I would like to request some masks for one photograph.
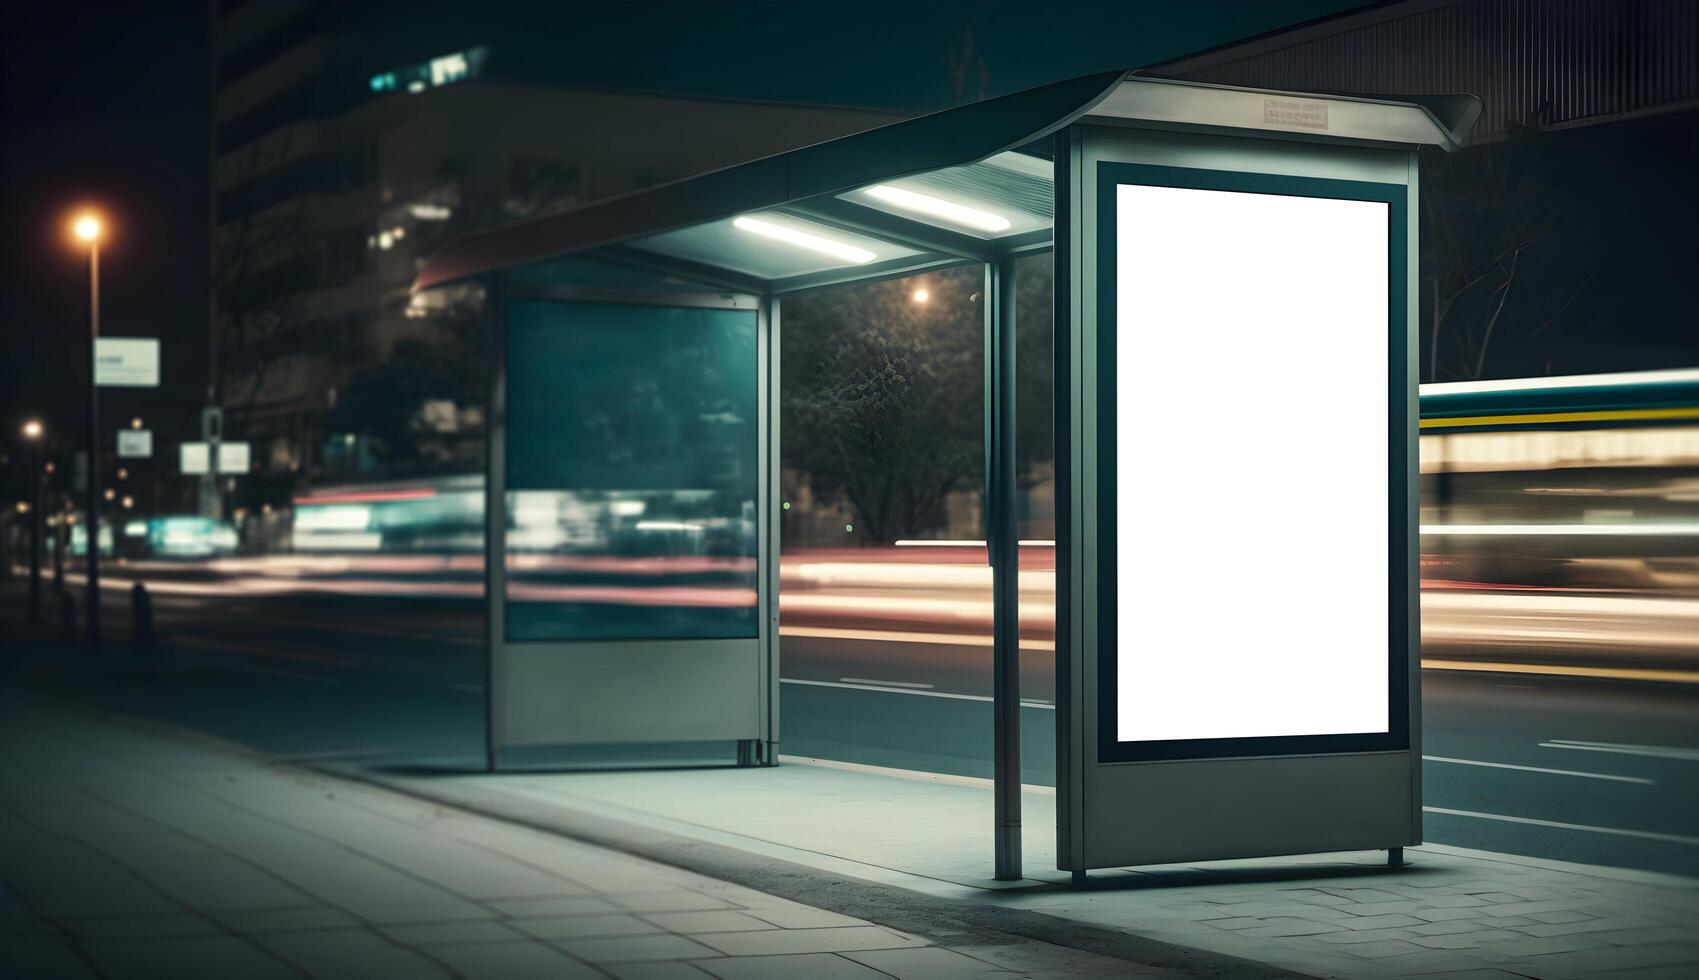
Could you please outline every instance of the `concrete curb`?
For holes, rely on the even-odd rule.
[[[1047,914],[943,897],[821,870],[785,860],[517,797],[433,792],[418,780],[386,778],[383,774],[344,768],[308,767],[317,774],[361,782],[424,801],[611,849],[932,939],[946,945],[994,945],[998,933],[1196,977],[1236,980],[1308,977],[1272,965],[1072,921]]]

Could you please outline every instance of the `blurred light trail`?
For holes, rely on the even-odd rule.
[[[330,493],[293,498],[293,503],[299,506],[314,506],[324,504],[395,501],[433,498],[438,494],[435,488],[408,488],[402,489]]]
[[[1593,388],[1623,385],[1650,385],[1699,383],[1699,369],[1672,369],[1659,371],[1646,371],[1566,376],[1425,383],[1420,385],[1420,394],[1425,396],[1523,391],[1540,391],[1579,388]]]
[[[1423,806],[1423,812],[1544,827],[1627,837],[1688,845],[1699,845],[1699,837],[1618,828],[1604,827],[1540,819],[1429,806]]]
[[[1424,658],[1421,662],[1423,670],[1440,670],[1521,674],[1691,684],[1699,684],[1699,671],[1688,671],[1636,668],[1595,667],[1576,665],[1503,663],[1474,661],[1432,660]]]
[[[1689,748],[1586,741],[1563,739],[1555,739],[1540,743],[1540,747],[1609,753],[1699,762],[1699,749]]]
[[[1532,772],[1545,774],[1570,776],[1649,785],[1654,785],[1655,781],[1649,778],[1548,768],[1496,762],[1424,755],[1423,761]]]
[[[1420,534],[1433,536],[1454,535],[1467,536],[1488,535],[1579,536],[1699,536],[1699,524],[1685,523],[1641,523],[1637,524],[1474,524],[1420,525]]]

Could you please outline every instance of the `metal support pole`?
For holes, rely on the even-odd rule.
[[[485,579],[486,674],[485,711],[486,772],[498,772],[501,766],[505,697],[505,622],[507,518],[506,497],[506,303],[499,279],[490,276],[485,282],[486,339],[488,347],[485,438]]]
[[[30,464],[32,468],[31,487],[31,515],[29,542],[30,551],[29,566],[30,621],[32,625],[41,625],[41,570],[43,543],[43,523],[44,519],[42,501],[43,465],[42,440],[46,437],[38,434],[33,442]]]
[[[1018,540],[1015,488],[1016,411],[1015,372],[1016,299],[1014,259],[1004,258],[985,266],[987,434],[987,549],[993,576],[994,641],[993,652],[995,878],[1003,882],[1022,878],[1019,633],[1018,614],[1019,585]]]
[[[90,401],[87,502],[87,622],[89,651],[98,654],[100,647],[99,522],[100,486],[100,416],[99,412],[97,350],[100,330],[99,287],[99,243],[92,243],[90,249],[90,314],[91,344],[89,397]]]

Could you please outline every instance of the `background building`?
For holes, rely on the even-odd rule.
[[[890,122],[889,113],[558,88],[549,83],[534,54],[503,50],[514,25],[471,25],[447,6],[229,0],[218,4],[212,35],[213,270],[212,404],[222,405],[228,437],[252,444],[254,472],[237,485],[225,480],[234,507],[286,506],[292,493],[315,482],[477,470],[482,454],[483,349],[476,288],[415,301],[407,290],[422,260],[449,237],[541,212],[557,210]]]
[[[1422,380],[1462,380],[1663,368],[1692,362],[1699,300],[1688,221],[1699,201],[1691,176],[1699,166],[1699,5],[1689,0],[1411,0],[1237,44],[1155,67],[1153,73],[1232,85],[1356,93],[1468,93],[1482,100],[1482,113],[1460,154],[1423,154]]]

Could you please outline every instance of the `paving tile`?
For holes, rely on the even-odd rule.
[[[88,966],[57,938],[45,935],[0,935],[0,962],[3,966],[4,975],[11,980],[75,980],[97,976]]]
[[[700,935],[697,940],[728,956],[773,955],[792,953],[837,952],[919,946],[922,942],[876,926],[851,926],[819,929],[787,929]]]
[[[692,964],[680,962],[657,962],[603,965],[602,969],[610,974],[617,980],[708,980],[712,975]]]
[[[83,943],[83,948],[99,967],[102,976],[111,980],[178,978],[182,976],[184,964],[194,964],[198,975],[209,977],[240,977],[245,979],[297,978],[299,973],[271,954],[241,939],[225,936],[188,939],[144,940],[107,940]]]
[[[662,928],[632,913],[521,919],[512,920],[513,928],[540,939],[551,941],[656,934],[664,932]]]
[[[75,936],[84,939],[125,939],[180,938],[223,934],[223,928],[204,917],[188,913],[168,915],[132,917],[67,918],[59,920],[60,925]]]
[[[233,931],[245,934],[330,928],[349,928],[361,926],[360,921],[347,913],[325,906],[299,908],[220,912],[213,917]]]
[[[1347,929],[1360,930],[1416,926],[1424,924],[1424,920],[1401,914],[1385,914],[1387,915],[1363,916],[1339,921]]]
[[[593,968],[561,951],[543,943],[522,941],[496,944],[462,944],[433,947],[430,954],[467,980],[571,980],[605,976]]]
[[[419,951],[406,949],[369,930],[329,930],[289,933],[270,933],[256,940],[289,962],[305,970],[316,980],[367,980],[372,977],[447,978],[450,972]]]
[[[1653,927],[1594,933],[1590,934],[1593,938],[1615,946],[1659,945],[1669,943],[1699,945],[1699,934],[1693,925],[1683,927],[1670,925]]]
[[[1618,917],[1606,917],[1549,924],[1536,924],[1518,927],[1517,931],[1527,935],[1542,938],[1655,927],[1657,923],[1647,919]]]
[[[1387,914],[1407,914],[1426,907],[1425,903],[1413,901],[1391,901],[1392,902],[1356,903],[1342,907],[1343,910],[1359,916],[1369,916]]]
[[[1386,929],[1355,931],[1345,930],[1333,933],[1321,934],[1313,937],[1315,941],[1341,946],[1392,940],[1400,940],[1412,938],[1410,930],[1403,928],[1388,928]],[[1513,938],[1524,938],[1517,934],[1506,934]]]
[[[1453,907],[1418,909],[1411,912],[1411,916],[1430,922],[1461,920],[1477,920],[1485,918],[1490,914],[1483,906],[1475,907]]]
[[[815,954],[736,957],[696,962],[697,967],[722,980],[797,980],[802,977],[811,980],[890,980],[889,975],[835,954]]]
[[[1238,931],[1236,935],[1255,938],[1276,938],[1310,936],[1341,931],[1341,926],[1293,917],[1264,920],[1264,925]]]
[[[715,956],[719,951],[687,937],[663,933],[648,935],[562,941],[561,945],[574,955],[595,964],[641,961],[672,960],[679,961]]]
[[[1685,970],[1687,979],[1699,975],[1699,943],[1690,938],[1689,942],[1680,944],[1660,944],[1626,948],[1614,947],[1572,952],[1562,958],[1562,967],[1579,971],[1608,970],[1655,967],[1668,968],[1680,967]]]
[[[1587,921],[1596,917],[1589,914],[1571,909],[1561,909],[1563,910],[1526,912],[1520,914],[1537,922],[1550,924],[1580,922]]]
[[[718,898],[687,890],[670,891],[608,896],[608,900],[625,910],[642,913],[647,912],[698,911],[732,908],[731,903]]]
[[[747,914],[778,927],[790,929],[821,928],[839,926],[866,925],[863,920],[825,910],[802,906],[772,908],[753,908],[746,910]]]
[[[939,947],[922,947],[905,949],[846,952],[840,955],[901,980],[978,980],[982,978],[1013,978],[1015,974],[992,966],[978,959]]]
[[[1483,946],[1480,956],[1490,954],[1513,959],[1548,956],[1554,954],[1601,948],[1606,945],[1588,937],[1574,936],[1570,937],[1543,938],[1494,943]]]
[[[1446,951],[1426,951],[1391,957],[1375,961],[1375,972],[1401,976],[1423,977],[1432,975],[1484,969],[1482,961],[1465,953]]]
[[[490,906],[502,914],[513,918],[542,917],[577,915],[597,915],[623,911],[604,899],[590,896],[565,896],[567,897],[488,902]]]
[[[1264,924],[1264,920],[1257,917],[1234,917],[1232,918],[1221,918],[1204,920],[1211,926],[1221,929],[1231,931],[1241,930],[1258,927]]]
[[[645,914],[643,919],[673,933],[690,934],[763,930],[772,928],[773,924],[745,912],[729,910],[713,910],[697,912],[666,912]]]
[[[1456,920],[1429,923],[1421,926],[1409,927],[1406,932],[1413,935],[1432,936],[1438,936],[1457,935],[1480,932],[1491,928],[1474,921]]]
[[[1344,945],[1339,948],[1351,955],[1367,959],[1378,959],[1422,952],[1423,948],[1407,941],[1394,939],[1370,943]]]
[[[491,943],[510,942],[522,938],[521,933],[499,919],[479,919],[453,922],[384,926],[380,932],[402,946],[429,946],[453,943]]]
[[[1442,950],[1478,949],[1483,943],[1483,934],[1479,931],[1452,935],[1436,935],[1410,936],[1407,941],[1427,948]]]

